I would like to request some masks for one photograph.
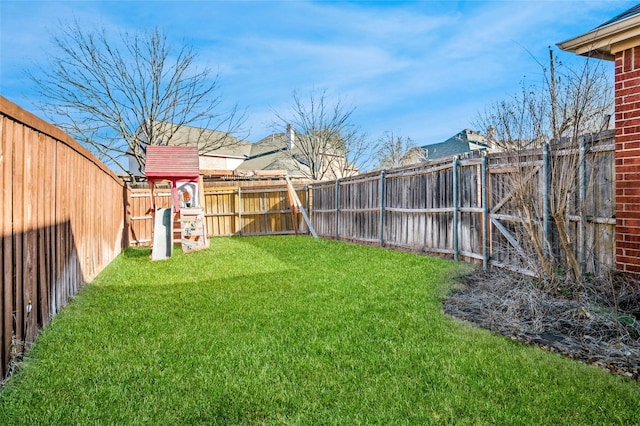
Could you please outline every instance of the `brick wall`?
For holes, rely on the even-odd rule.
[[[615,137],[616,145],[615,151],[616,158],[615,165],[616,177],[616,268],[621,271],[640,273],[640,46],[622,51],[616,54],[615,65],[615,120],[616,132]]]

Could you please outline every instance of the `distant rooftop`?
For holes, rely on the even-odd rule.
[[[484,135],[476,131],[465,129],[443,142],[421,146],[421,147],[426,153],[426,158],[431,159],[443,158],[476,150],[488,149],[488,142]]]

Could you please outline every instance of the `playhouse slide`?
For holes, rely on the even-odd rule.
[[[161,260],[169,258],[172,256],[173,244],[173,225],[172,208],[161,208],[156,210],[154,223],[153,236],[153,244],[151,256],[151,260]]]

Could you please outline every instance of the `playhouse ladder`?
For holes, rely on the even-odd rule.
[[[182,249],[184,253],[186,253],[207,248],[208,244],[206,233],[204,211],[200,208],[180,208],[181,239]]]

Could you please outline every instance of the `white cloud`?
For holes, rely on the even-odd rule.
[[[192,43],[200,55],[198,65],[219,71],[221,88],[226,103],[247,107],[253,134],[260,137],[267,132],[273,109],[282,110],[289,104],[293,89],[325,88],[358,107],[356,116],[363,128],[373,134],[385,129],[395,129],[415,138],[418,143],[439,141],[445,133],[453,134],[471,123],[478,108],[514,92],[524,75],[534,78],[541,72],[530,53],[543,63],[548,56],[547,47],[596,26],[635,4],[629,1],[531,1],[358,3],[324,2],[14,2],[2,0],[1,25],[2,60],[1,81],[3,94],[20,91],[21,70],[49,44],[46,29],[56,30],[56,20],[77,18],[88,25],[104,25],[112,31],[147,29],[157,26],[167,32],[173,44]]]

